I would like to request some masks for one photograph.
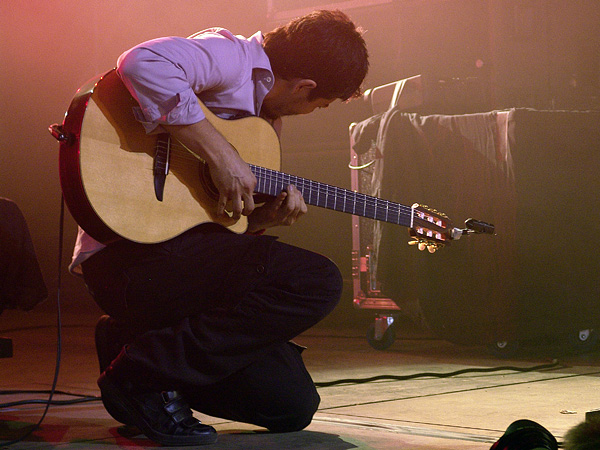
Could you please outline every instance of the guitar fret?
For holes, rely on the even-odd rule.
[[[258,188],[262,191],[265,189],[266,185],[266,178],[260,176],[260,174],[256,174],[258,181]]]
[[[379,218],[382,213],[383,209],[380,207],[379,202],[379,198],[375,203],[375,207],[374,218]]]
[[[320,200],[320,192],[321,191],[317,190],[316,195],[316,202],[315,204],[319,206]]]
[[[337,198],[335,194],[335,193],[334,191],[333,198],[333,209],[337,211],[337,207],[336,209],[337,203]]]
[[[355,198],[355,194],[354,192],[350,192],[350,194],[352,194],[350,198],[346,198],[344,203],[345,205],[344,211],[346,212],[350,212],[353,200]],[[350,202],[349,204],[347,203]]]

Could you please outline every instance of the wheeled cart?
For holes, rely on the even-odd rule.
[[[353,300],[355,308],[375,312],[374,322],[369,327],[366,334],[369,345],[378,350],[385,350],[393,344],[396,338],[396,322],[401,314],[406,314],[396,301],[382,292],[376,276],[376,259],[373,253],[373,238],[372,227],[368,220],[355,215],[352,219],[352,268]],[[407,109],[421,105],[423,101],[421,76],[416,76],[380,86],[365,92],[364,99],[370,106],[374,114],[380,114],[392,108]],[[355,151],[354,131],[355,123],[350,128],[350,153],[351,187],[353,191],[376,195],[372,188],[376,158],[381,158],[374,140],[366,156],[368,162]]]

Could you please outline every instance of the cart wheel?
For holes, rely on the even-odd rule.
[[[375,339],[375,324],[371,324],[367,332],[366,337],[368,342],[371,347],[377,350],[385,350],[391,346],[395,340],[395,326],[392,325],[388,327],[381,338],[382,339]]]
[[[519,341],[497,341],[493,343],[488,345],[490,352],[496,356],[502,358],[507,358],[515,355],[519,348]]]
[[[593,349],[597,345],[598,341],[598,336],[597,332],[593,329],[583,329],[569,335],[569,342],[574,349],[578,351],[588,351]]]

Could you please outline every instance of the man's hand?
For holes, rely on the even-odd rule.
[[[253,195],[257,180],[246,162],[233,150],[222,155],[222,159],[216,164],[209,164],[210,175],[213,182],[219,193],[219,198],[217,206],[217,213],[220,217],[226,214],[225,210],[229,202],[231,202],[231,210],[233,219],[238,220],[242,214],[247,216],[255,209]]]
[[[252,214],[248,217],[248,232],[253,233],[268,228],[282,225],[289,226],[296,222],[301,216],[307,212],[307,207],[300,191],[292,185],[290,185],[276,197],[272,197],[260,207],[256,208]]]
[[[238,220],[242,215],[250,215],[255,208],[253,194],[257,181],[249,166],[229,143],[212,125],[208,120],[204,120],[190,125],[162,125],[166,130],[189,149],[205,160],[208,165],[212,180],[219,193],[219,197],[217,209],[217,215],[222,216],[226,214],[225,209],[230,204],[233,219]]]

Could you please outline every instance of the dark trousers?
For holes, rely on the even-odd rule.
[[[268,236],[238,235],[212,223],[197,227],[165,243],[146,245],[123,241],[111,245],[86,261],[82,266],[86,283],[95,300],[104,311],[129,327],[137,337],[120,356],[122,368],[134,378],[141,379],[154,389],[183,391],[192,408],[211,415],[255,424],[279,431],[301,429],[309,423],[319,403],[319,397],[301,359],[299,350],[288,341],[318,322],[334,308],[340,297],[342,284],[339,270],[330,260],[320,255],[279,242]]]

